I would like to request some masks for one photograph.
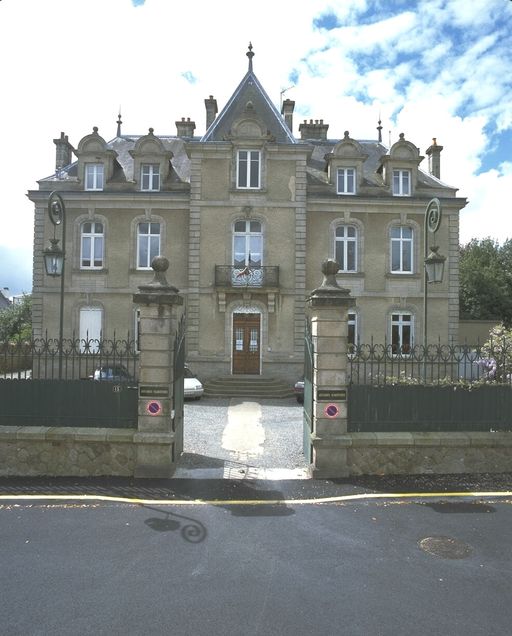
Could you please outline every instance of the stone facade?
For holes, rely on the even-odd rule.
[[[348,132],[329,139],[328,124],[318,120],[300,123],[298,139],[293,134],[293,102],[287,99],[279,113],[253,71],[251,50],[248,71],[220,113],[212,96],[205,100],[207,130],[195,137],[195,123],[185,119],[176,122],[177,134],[123,135],[119,119],[116,137],[107,142],[96,128],[73,147],[65,134],[56,139],[56,173],[38,182],[39,189],[28,192],[35,208],[33,310],[35,335],[58,333],[59,281],[44,274],[41,254],[53,232],[46,209],[49,191],[59,190],[65,202],[67,215],[64,337],[134,332],[138,314],[131,295],[151,277],[150,258],[158,252],[170,259],[169,279],[183,294],[187,316],[187,360],[202,378],[233,373],[271,375],[292,380],[302,373],[305,299],[318,284],[319,264],[327,257],[339,259],[338,283],[349,290],[357,302],[349,318],[349,337],[363,342],[399,339],[421,344],[423,304],[423,238],[425,207],[434,196],[442,201],[443,219],[436,241],[448,261],[444,281],[429,292],[429,338],[456,342],[458,325],[458,239],[459,211],[467,202],[441,180],[440,146],[435,143],[428,149],[432,172],[422,171],[420,150],[402,134],[389,149],[379,140],[354,140]]]

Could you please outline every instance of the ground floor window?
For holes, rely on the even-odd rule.
[[[399,312],[391,314],[391,341],[393,354],[406,354],[410,353],[413,342],[413,318],[412,314],[405,312]]]
[[[79,327],[80,343],[80,351],[83,352],[97,353],[99,349],[99,343],[101,339],[103,316],[103,312],[101,307],[88,306],[80,309]]]

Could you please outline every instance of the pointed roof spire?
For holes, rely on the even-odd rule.
[[[251,42],[249,42],[248,51],[246,54],[249,60],[249,66],[248,71],[251,72],[253,71],[252,58],[253,58],[255,54],[252,51],[253,47]]]
[[[378,141],[381,142],[382,142],[382,133],[381,116],[379,112],[378,128],[377,126],[378,134]]]
[[[122,122],[121,117],[121,107],[119,107],[119,111],[117,123],[117,137],[121,137],[121,126]]]

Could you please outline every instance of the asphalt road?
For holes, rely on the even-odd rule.
[[[494,636],[512,633],[512,551],[510,546],[511,500],[494,499],[428,500],[353,500],[322,504],[303,504],[283,499],[290,494],[277,482],[232,483],[225,480],[221,487],[235,499],[282,498],[281,504],[190,504],[195,484],[188,484],[187,505],[144,503],[3,500],[0,510],[2,552],[0,612],[1,633],[7,636],[144,635],[216,636],[225,635],[275,636],[319,635],[378,636]],[[331,492],[344,490],[330,483]]]

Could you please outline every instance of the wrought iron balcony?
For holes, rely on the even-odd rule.
[[[247,288],[275,288],[279,287],[279,266],[261,266],[257,267],[253,266],[242,267],[230,266],[223,266],[215,265],[215,285],[218,287]]]

